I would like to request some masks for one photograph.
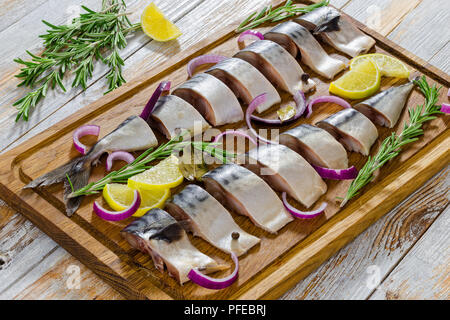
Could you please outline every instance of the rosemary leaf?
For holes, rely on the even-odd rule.
[[[358,176],[354,179],[348,189],[345,197],[341,203],[341,208],[352,198],[359,194],[360,190],[374,179],[374,173],[379,169],[387,162],[394,158],[400,153],[403,146],[418,140],[423,133],[422,125],[426,122],[436,118],[434,115],[441,114],[440,107],[437,103],[441,88],[437,88],[434,84],[431,88],[423,75],[419,80],[414,80],[414,83],[418,86],[425,97],[425,101],[424,105],[419,105],[414,108],[408,109],[409,117],[409,122],[405,122],[403,126],[403,130],[398,134],[394,132],[384,140],[377,154],[373,157],[369,157],[363,168],[359,172]]]

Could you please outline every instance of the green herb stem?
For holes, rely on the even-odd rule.
[[[425,103],[409,109],[409,123],[405,122],[402,131],[398,134],[394,132],[382,142],[380,149],[375,156],[369,158],[363,167],[359,172],[358,176],[354,179],[348,189],[345,197],[341,203],[342,208],[347,202],[358,194],[360,190],[374,179],[374,173],[390,160],[396,157],[401,152],[402,147],[419,139],[423,132],[422,126],[426,122],[435,119],[437,114],[441,114],[439,105],[436,105],[438,100],[440,88],[438,88],[434,84],[431,88],[423,75],[419,80],[414,80],[414,82],[419,88],[425,97]]]
[[[317,8],[328,5],[330,0],[324,0],[318,3],[303,7],[296,6],[291,0],[288,0],[284,5],[277,8],[272,8],[272,5],[265,7],[260,11],[256,11],[251,14],[240,24],[236,30],[239,33],[251,29],[255,28],[266,22],[275,22],[290,18],[297,15],[301,13],[307,13],[312,11]]]

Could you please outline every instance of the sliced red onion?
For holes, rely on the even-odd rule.
[[[164,93],[169,91],[171,86],[171,82],[169,81],[162,81],[152,95],[143,110],[140,116],[143,119],[147,121],[153,110],[158,100],[161,96]]]
[[[345,108],[352,108],[352,106],[345,100],[336,96],[321,96],[314,98],[308,103],[307,108],[307,112],[306,116],[307,118],[311,116],[312,112],[312,106],[317,103],[328,102],[337,104]]]
[[[215,64],[223,60],[229,58],[224,56],[212,54],[207,54],[191,59],[187,66],[187,70],[189,77],[192,77],[196,68],[204,64],[210,64],[214,63]]]
[[[289,119],[283,121],[279,119],[265,119],[252,114],[251,119],[260,122],[267,124],[276,125],[288,123],[297,119],[301,117],[306,109],[307,108],[306,99],[304,93],[300,90],[295,93],[293,97],[296,104],[296,110],[297,110],[295,115]],[[266,100],[262,101],[257,105],[264,103],[265,101]]]
[[[135,159],[135,157],[131,154],[127,152],[123,151],[115,151],[108,155],[106,162],[106,169],[108,172],[111,171],[112,166],[114,161],[117,160],[122,160],[128,162],[126,163],[130,163],[134,161]]]
[[[450,104],[442,103],[440,111],[446,114],[450,114]]]
[[[251,118],[252,114],[258,106],[266,101],[266,98],[267,94],[263,93],[254,98],[248,106],[248,107],[246,111],[245,116],[246,123],[250,131],[257,139],[269,144],[273,144],[274,142],[266,139],[257,134],[256,129],[255,131],[251,125]]]
[[[228,135],[232,135],[241,136],[246,138],[256,145],[257,145],[257,141],[252,137],[246,133],[240,130],[227,130],[218,135],[214,138],[213,142],[217,142],[224,136]]]
[[[286,192],[282,192],[282,197],[283,203],[286,209],[295,217],[301,219],[309,219],[314,218],[319,215],[322,214],[327,206],[327,202],[323,202],[319,208],[313,211],[305,212],[299,210],[289,204],[286,197]]]
[[[242,43],[246,40],[264,40],[264,35],[260,32],[253,30],[247,30],[243,32],[242,32],[238,38],[238,43]]]
[[[338,180],[349,180],[354,179],[356,178],[358,174],[358,170],[353,166],[347,169],[331,169],[318,166],[312,164],[313,168],[317,171],[320,176],[325,179]]]
[[[140,206],[141,202],[141,198],[139,192],[136,190],[134,190],[134,199],[130,207],[121,211],[111,211],[107,210],[100,206],[97,201],[94,202],[93,209],[96,214],[101,218],[108,221],[118,221],[123,220],[131,216],[136,213]]]
[[[75,130],[73,134],[73,143],[77,151],[84,155],[87,153],[87,147],[79,141],[80,138],[86,135],[93,135],[98,136],[100,132],[100,127],[96,125],[84,125]]]
[[[196,269],[191,269],[188,274],[188,278],[193,282],[205,288],[209,289],[218,290],[226,288],[233,284],[237,280],[238,276],[239,268],[239,264],[238,257],[233,253],[230,254],[235,265],[234,271],[228,276],[224,278],[219,279],[213,278],[203,274]]]
[[[449,88],[447,93],[447,97],[450,97],[450,88]]]

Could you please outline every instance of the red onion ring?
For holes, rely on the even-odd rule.
[[[450,88],[449,88],[447,93],[447,97],[450,97]]]
[[[136,190],[134,190],[134,198],[132,203],[129,208],[125,209],[121,211],[111,211],[107,210],[100,206],[97,201],[94,202],[93,209],[96,214],[101,218],[108,221],[118,221],[123,220],[133,215],[139,209],[141,202],[141,198],[139,192]]]
[[[446,114],[450,114],[450,104],[442,103],[440,110],[442,112]]]
[[[213,142],[217,142],[224,136],[228,135],[232,135],[241,136],[246,138],[256,145],[257,145],[257,141],[252,137],[246,133],[242,131],[238,130],[227,130],[218,135],[214,138]]]
[[[247,30],[243,32],[242,32],[238,38],[238,43],[242,43],[246,40],[264,40],[264,35],[260,32],[253,30]]]
[[[218,290],[226,288],[233,284],[237,280],[238,276],[239,268],[239,262],[236,254],[232,253],[231,254],[232,259],[235,265],[234,271],[228,276],[224,278],[220,279],[213,278],[203,274],[196,269],[191,269],[188,274],[188,278],[193,282],[205,288],[209,289]]]
[[[84,155],[87,153],[87,147],[79,141],[80,138],[86,135],[93,135],[98,136],[100,132],[100,127],[96,125],[83,125],[74,131],[73,136],[73,143],[77,151]]]
[[[213,63],[215,64],[219,62],[228,58],[224,56],[212,54],[205,54],[192,59],[190,61],[187,66],[187,70],[189,77],[192,77],[196,68],[204,64],[209,64]]]
[[[319,215],[322,214],[327,206],[327,202],[323,202],[319,208],[313,211],[305,212],[299,210],[289,204],[286,197],[286,192],[282,192],[282,200],[285,207],[294,217],[301,219],[310,219],[314,218]]]
[[[251,117],[252,120],[258,121],[267,124],[277,125],[287,123],[295,120],[301,117],[306,109],[307,108],[306,99],[304,93],[300,90],[293,95],[296,104],[296,108],[297,110],[295,115],[289,119],[283,121],[279,119],[266,119],[253,115]],[[259,104],[264,103],[265,99],[264,101],[260,102],[261,103]]]
[[[338,180],[351,180],[356,178],[358,174],[358,170],[353,166],[349,168],[345,169],[334,169],[326,168],[318,166],[311,164],[313,168],[317,171],[320,176],[325,179]]]
[[[336,96],[321,96],[314,98],[308,103],[307,108],[307,112],[306,116],[307,118],[311,116],[312,112],[312,106],[317,103],[328,102],[337,104],[345,108],[352,108],[352,106],[345,100]]]
[[[162,81],[158,86],[156,90],[153,93],[143,110],[140,116],[140,117],[146,121],[148,121],[148,119],[152,112],[160,96],[169,91],[171,86],[171,82],[169,81]]]
[[[263,93],[254,98],[248,106],[247,111],[246,109],[245,117],[246,123],[250,131],[257,139],[269,144],[272,144],[276,142],[269,140],[268,140],[264,138],[257,134],[256,129],[255,131],[251,125],[251,118],[252,114],[260,104],[264,103],[266,100],[267,93]]]
[[[111,171],[112,165],[113,165],[113,161],[118,160],[122,160],[128,162],[126,163],[130,163],[134,161],[135,159],[135,157],[131,154],[127,152],[123,151],[115,151],[108,155],[106,162],[106,169],[108,172]]]

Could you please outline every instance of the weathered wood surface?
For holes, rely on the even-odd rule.
[[[18,281],[10,285],[8,289],[12,296],[13,288],[18,287],[24,288],[28,286],[29,290],[24,290],[28,293],[20,295],[20,297],[25,297],[44,298],[41,292],[38,292],[43,288],[47,286],[42,283],[46,283],[48,278],[47,275],[50,274],[50,271],[46,272],[44,267],[43,270],[36,270],[40,268],[34,268],[31,273],[37,274],[36,279],[28,279],[26,282],[27,277],[24,273],[21,274],[13,273],[18,280]],[[64,117],[67,116],[67,112],[71,110],[71,108],[67,108],[62,112],[58,114],[56,113],[52,113],[42,118],[46,119],[39,124],[36,123],[20,132],[21,133],[17,136],[21,136],[25,133],[30,131],[29,136],[24,136],[24,139],[34,135],[38,132],[45,129],[45,128],[54,123],[57,122]],[[78,94],[78,92],[73,93],[71,92],[68,96],[69,103],[73,100],[77,100],[78,101],[71,106],[78,108],[101,96],[103,83],[102,85],[100,80],[92,85],[93,88],[97,84],[98,86],[97,90],[90,91],[89,94]],[[208,10],[212,8],[207,6],[203,7],[203,9],[200,5],[197,9],[197,15],[193,15],[193,17],[190,21],[189,19],[191,12],[187,13],[189,10],[185,10],[187,20],[186,25],[188,26],[203,17],[204,17],[205,13],[210,13]],[[133,67],[134,64],[139,62],[143,58],[140,58],[146,55],[142,54],[142,56],[137,55],[135,59],[133,57],[135,53],[139,54],[142,48],[137,48],[134,52],[130,53],[132,57],[127,60],[127,65],[131,69],[130,74],[141,68],[143,66]],[[440,66],[439,62],[448,63],[448,59],[446,59],[445,49],[443,53],[440,47],[441,51],[435,48],[431,44],[428,48],[432,53],[434,49],[437,53],[432,56],[432,61],[436,62],[436,66]],[[50,294],[44,297],[61,298],[71,294],[69,290],[65,289],[64,281],[55,281],[54,283],[57,287],[59,282],[59,286],[57,290],[60,293],[55,295]],[[9,220],[11,224],[14,219],[15,219],[16,215],[9,210],[0,210],[0,226],[5,225]],[[10,62],[11,59],[4,59],[3,61],[10,63],[9,68],[11,69],[0,67],[1,75],[5,74],[3,70],[10,71],[6,73],[8,77],[2,79],[1,83],[5,84],[6,83],[12,81],[12,75],[18,69],[10,68],[12,65]],[[103,292],[98,295],[95,293],[89,293],[83,294],[83,298],[107,298],[112,297],[107,288],[105,284],[105,290],[98,290],[98,292]],[[352,8],[352,3],[362,2],[367,3],[366,1],[358,1],[354,0],[352,1],[332,1],[332,3],[339,7],[345,4],[344,10],[352,15],[353,13],[348,11]],[[23,262],[22,263],[30,266],[35,264],[25,262],[30,258],[29,254],[25,254],[21,258],[25,260],[16,260],[13,255],[12,262],[8,264],[8,268],[15,266],[19,263]],[[401,14],[395,15],[395,19],[400,20],[406,16],[405,11],[413,9],[415,5],[408,5],[407,9],[394,6],[395,10],[399,10]],[[367,11],[353,9],[356,18],[363,22],[367,22]],[[244,15],[253,9],[254,4],[247,1],[241,1],[237,5],[248,4],[244,6],[245,10],[238,11]],[[5,145],[12,145],[17,137],[8,136],[4,137],[6,139],[2,139],[2,143],[6,143]],[[54,253],[58,251],[53,249],[56,247],[54,243],[52,244],[46,244],[48,249],[46,253],[48,256],[52,256],[50,252]],[[225,6],[221,11],[217,11],[222,14],[220,21],[223,23],[224,19],[226,19],[228,11],[227,11]],[[31,42],[36,40],[34,33],[37,33],[33,30],[33,34],[30,35],[28,31],[28,38],[24,34],[24,38],[28,39],[28,44]],[[23,50],[16,49],[16,51],[11,54],[11,58],[22,54]],[[383,31],[389,29],[389,26],[382,25],[380,29],[377,29],[383,34],[388,34]],[[67,254],[62,251],[61,257],[59,261],[68,261]],[[193,28],[190,35],[191,38],[198,34]],[[163,53],[155,57],[161,60],[154,59],[160,61],[164,59]],[[82,274],[89,273],[89,271],[85,270],[83,266],[81,266]],[[389,20],[385,20],[392,26],[399,24],[400,23],[393,23]],[[209,25],[213,28],[215,22],[220,20],[215,20]],[[86,281],[94,281],[87,275]],[[25,41],[24,47],[19,49],[29,48]],[[8,91],[0,87],[1,92],[3,93]],[[0,279],[3,279],[3,272],[0,272]],[[53,111],[54,109],[54,105],[62,105],[57,103],[50,103],[53,104]],[[28,23],[30,23],[30,16],[27,15]],[[36,19],[36,22],[39,15],[32,16]],[[384,1],[384,3],[394,2],[396,1]],[[416,27],[421,30],[425,29],[422,24],[422,28]],[[77,94],[79,95],[75,99],[71,98],[76,95]],[[134,40],[130,40],[130,45],[132,45]],[[10,40],[13,33],[9,33]],[[96,285],[97,288],[101,287],[101,284]],[[1,246],[0,247],[0,251],[5,249]],[[21,290],[17,290],[14,292],[19,293]],[[48,20],[59,22],[49,18]],[[148,68],[152,68],[152,64],[151,66],[145,66]],[[44,276],[39,280],[35,280],[42,276]],[[0,297],[3,293],[0,289]],[[0,116],[3,120],[3,116],[1,113]],[[429,8],[427,8],[421,10],[425,11]],[[55,18],[59,16],[55,13]],[[12,101],[11,97],[9,97],[9,101]],[[51,269],[48,266],[46,270]],[[92,276],[92,279],[95,279],[95,276]],[[17,28],[16,32],[21,29]],[[0,37],[4,34],[0,33]],[[192,41],[196,41],[195,37]],[[20,224],[24,224],[23,220]],[[88,1],[83,1],[84,4]],[[440,51],[443,54],[439,55]],[[212,18],[208,15],[210,20]],[[76,2],[75,0],[70,3]],[[35,240],[39,239],[38,236]],[[63,6],[59,6],[60,9]],[[35,27],[34,30],[38,30]],[[39,247],[45,247],[44,245]],[[34,282],[34,285],[30,285]],[[62,15],[61,11],[59,14]],[[377,30],[376,26],[374,29]],[[1,103],[3,106],[4,102]],[[427,29],[430,30],[430,27]],[[370,242],[370,239],[367,240]],[[26,248],[27,246],[22,247]],[[173,14],[171,17],[173,18]],[[8,39],[7,37],[4,39]],[[50,101],[54,98],[50,99]],[[84,284],[84,277],[83,282]]]

